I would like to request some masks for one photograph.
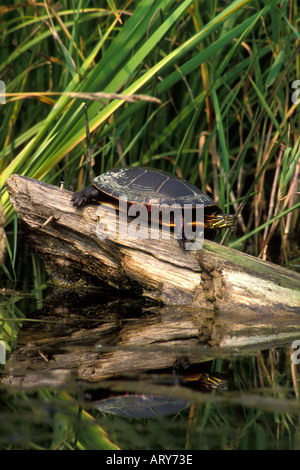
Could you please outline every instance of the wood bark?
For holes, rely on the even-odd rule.
[[[183,252],[176,240],[158,240],[146,239],[132,240],[122,237],[117,238],[108,231],[102,241],[99,237],[99,205],[88,205],[80,209],[74,207],[71,202],[72,192],[22,176],[12,175],[7,181],[7,187],[13,204],[20,220],[25,227],[28,239],[35,252],[43,257],[54,282],[61,285],[85,285],[89,283],[98,284],[102,282],[114,287],[140,293],[148,298],[155,299],[169,305],[187,305],[229,309],[240,307],[247,312],[264,312],[281,317],[300,313],[300,274],[210,241],[205,241],[204,246],[201,250]],[[106,220],[110,228],[115,221],[109,213]],[[121,224],[120,233],[125,229]]]

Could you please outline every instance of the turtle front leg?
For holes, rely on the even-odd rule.
[[[80,207],[84,205],[95,201],[100,199],[99,198],[100,194],[97,188],[92,185],[91,185],[78,192],[77,192],[72,196],[71,201],[75,207]]]

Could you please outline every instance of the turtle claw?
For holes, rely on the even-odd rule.
[[[80,207],[86,204],[94,202],[100,197],[100,193],[99,193],[98,189],[93,186],[89,186],[78,192],[74,193],[74,194],[71,199],[71,201],[75,207]]]
[[[86,202],[86,198],[80,193],[82,192],[77,192],[79,193],[76,193],[72,196],[71,201],[75,207],[80,207]]]

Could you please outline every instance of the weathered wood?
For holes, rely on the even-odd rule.
[[[20,220],[25,227],[29,241],[35,252],[44,258],[53,280],[58,284],[71,284],[75,285],[104,282],[111,286],[134,291],[167,304],[201,306],[214,309],[237,313],[255,319],[258,315],[267,314],[268,318],[285,319],[290,315],[300,315],[300,275],[274,264],[269,263],[206,240],[202,250],[183,252],[176,240],[154,240],[146,239],[132,240],[121,237],[117,238],[109,232],[105,233],[106,239],[100,240],[96,230],[101,231],[98,212],[100,205],[89,205],[81,209],[75,208],[70,201],[72,192],[25,177],[13,174],[7,181],[7,187],[13,204]],[[109,214],[105,221],[113,227],[114,220]],[[127,227],[120,226],[120,234]]]
[[[70,202],[72,193],[31,179],[14,175],[7,181],[7,186],[19,217],[26,225],[29,240],[37,253],[44,257],[54,281],[62,283],[84,283],[98,279],[118,288],[139,290],[145,295],[170,304],[183,304],[217,307],[231,303],[245,305],[249,307],[264,306],[276,308],[277,304],[288,311],[292,312],[299,308],[300,275],[277,266],[207,241],[202,250],[183,253],[175,240],[134,240],[112,237],[108,232],[106,240],[100,240],[95,230],[99,229],[97,212],[98,206],[90,205],[82,209],[75,209]],[[113,223],[109,216],[106,221]],[[120,233],[125,229],[121,226]]]

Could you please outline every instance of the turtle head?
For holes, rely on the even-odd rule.
[[[228,228],[233,226],[235,222],[236,218],[236,216],[222,213],[220,212],[215,212],[205,217],[205,227],[213,230],[218,231],[224,228]]]

